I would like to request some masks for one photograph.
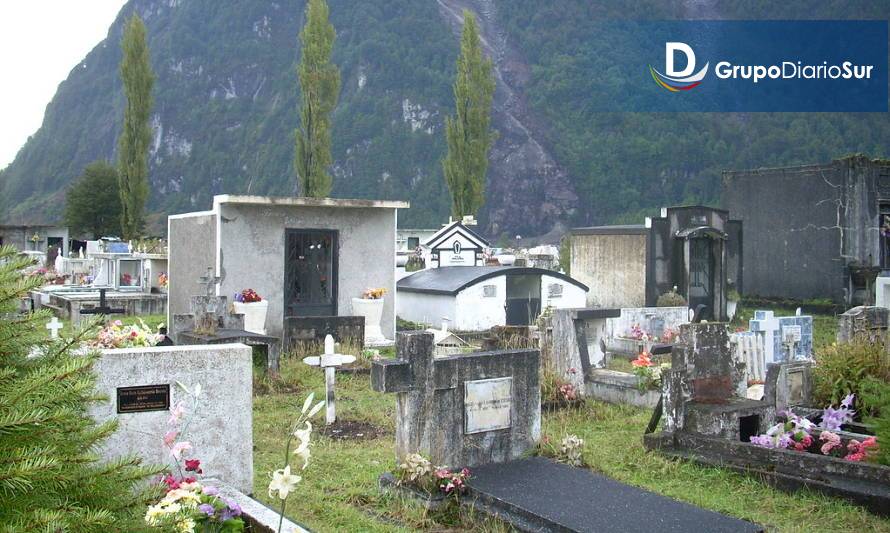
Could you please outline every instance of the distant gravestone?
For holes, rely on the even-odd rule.
[[[890,309],[884,307],[868,306],[859,306],[848,310],[839,317],[838,322],[837,342],[842,343],[851,342],[855,339],[863,339],[871,341],[885,341],[890,320]]]
[[[377,392],[397,393],[396,453],[399,463],[412,453],[422,453],[436,464],[458,467],[504,462],[518,458],[536,446],[540,436],[540,355],[538,350],[510,350],[474,353],[444,357],[434,357],[434,335],[424,332],[398,333],[397,342],[397,359],[374,361],[372,369],[372,386]]]
[[[45,326],[47,330],[50,330],[51,334],[51,338],[56,339],[59,337],[59,330],[64,327],[63,322],[59,321],[57,317],[53,317]]]
[[[760,311],[755,311],[755,317],[749,321],[749,330],[762,338],[765,355],[765,364],[792,361],[804,361],[812,359],[813,341],[813,320],[812,316],[798,314],[793,316],[776,317],[773,311]]]

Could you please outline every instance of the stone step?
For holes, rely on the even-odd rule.
[[[489,464],[473,469],[469,485],[471,490],[467,499],[475,508],[496,516],[522,531],[545,532],[595,532],[599,533],[653,531],[661,533],[672,532],[706,531],[711,533],[734,532],[752,533],[765,531],[761,526],[704,509],[625,484],[582,468],[571,467],[542,457],[533,457],[500,464]]]

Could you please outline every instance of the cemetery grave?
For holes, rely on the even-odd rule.
[[[737,358],[724,324],[691,324],[682,327],[679,338],[672,351],[673,369],[666,373],[664,387],[664,424],[660,433],[646,435],[645,446],[676,457],[728,468],[759,477],[779,487],[796,490],[804,487],[851,500],[878,514],[890,514],[890,468],[865,459],[871,436],[853,433],[839,422],[829,425],[830,410],[816,418],[812,409],[813,365],[808,359],[787,359],[768,366],[762,401],[746,397],[748,377],[744,363]],[[841,316],[838,340],[843,341],[858,335],[877,335],[882,330],[885,343],[888,310],[883,308],[855,308]],[[849,408],[855,395],[849,395],[841,405]],[[789,342],[789,353],[793,353],[793,345]],[[839,449],[836,456],[830,452],[835,448]]]

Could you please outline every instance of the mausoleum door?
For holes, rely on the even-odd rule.
[[[688,287],[687,293],[689,308],[694,309],[703,304],[707,306],[707,310],[703,317],[707,319],[713,318],[715,309],[714,294],[715,255],[714,251],[715,243],[713,239],[706,237],[694,237],[687,240],[689,248]]]
[[[294,230],[286,230],[285,261],[284,311],[284,316],[337,316],[337,232],[328,230]]]
[[[536,320],[541,310],[541,285],[540,276],[518,275],[507,275],[506,280],[506,300],[505,305],[507,325],[530,325]]]

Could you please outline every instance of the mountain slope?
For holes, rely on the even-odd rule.
[[[857,151],[881,158],[890,155],[890,122],[885,114],[743,113],[602,113],[595,103],[605,84],[621,84],[631,91],[645,80],[593,75],[608,70],[601,53],[612,44],[597,31],[597,23],[614,18],[647,19],[671,18],[746,19],[755,13],[764,18],[890,18],[890,6],[881,3],[840,1],[775,3],[762,0],[687,0],[671,3],[653,0],[619,2],[504,0],[329,0],[332,21],[339,33],[333,57],[341,69],[343,86],[334,126],[334,196],[409,199],[414,207],[399,215],[402,226],[434,226],[447,218],[449,204],[440,164],[444,151],[443,120],[452,110],[451,86],[463,8],[477,12],[486,46],[495,63],[497,84],[493,125],[500,135],[491,155],[487,201],[481,217],[489,235],[542,234],[554,226],[640,220],[655,207],[682,202],[719,203],[720,171],[726,169],[819,162]],[[123,103],[117,70],[122,22],[135,9],[145,19],[156,74],[154,136],[150,165],[151,193],[149,205],[157,229],[165,214],[208,208],[214,193],[293,194],[297,188],[292,165],[299,93],[295,71],[303,0],[130,0],[103,41],[71,73],[48,106],[43,125],[0,176],[0,218],[6,221],[58,220],[66,186],[93,158],[113,158]]]

